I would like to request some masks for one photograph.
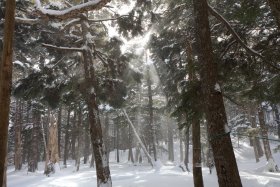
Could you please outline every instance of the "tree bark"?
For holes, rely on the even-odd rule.
[[[254,151],[256,162],[259,162],[259,158],[260,156],[258,151],[257,142],[258,138],[256,138],[256,134],[255,133],[251,133],[249,134],[253,136],[251,137],[250,135],[250,140],[252,140],[252,144],[254,149]],[[254,128],[256,128],[256,124],[255,117],[253,117],[254,115],[254,110],[251,106],[249,109],[249,119],[251,123],[251,127]]]
[[[90,129],[90,134],[95,161],[96,166],[97,182],[97,187],[111,187],[112,183],[109,166],[109,162],[107,158],[107,154],[103,140],[102,127],[101,127],[99,110],[97,102],[96,93],[91,91],[92,89],[97,90],[96,86],[97,82],[95,72],[92,51],[94,48],[93,44],[88,41],[87,37],[89,33],[89,25],[86,17],[85,19],[82,20],[81,25],[83,36],[84,43],[87,49],[83,51],[83,63],[85,79],[84,84],[81,85],[81,91],[86,103],[88,110]]]
[[[151,141],[152,151],[153,149],[154,160],[157,161],[157,156],[156,143],[155,145],[156,141],[155,129],[153,119],[154,118],[153,111],[153,106],[152,91],[152,87],[151,89],[152,83],[151,81],[150,70],[148,66],[147,71],[147,77],[148,91],[149,105],[148,103],[149,113],[149,123],[150,133],[149,133]]]
[[[71,131],[71,157],[72,159],[76,159],[76,142],[77,134],[76,119],[76,108],[74,108],[74,113],[72,126]]]
[[[117,123],[115,125],[116,139],[116,149],[117,159],[117,163],[121,162],[120,161],[119,152],[119,121],[117,121]]]
[[[194,183],[194,187],[204,187],[202,174],[201,155],[201,150],[200,133],[200,121],[196,119],[194,121],[193,119],[192,129],[192,133],[193,151],[193,173]]]
[[[32,130],[31,145],[31,152],[30,159],[28,163],[28,171],[31,172],[35,172],[38,168],[38,138],[39,134],[38,129],[39,131],[38,126],[40,122],[40,114],[34,111],[34,109],[33,108],[32,120],[33,126]]]
[[[69,107],[67,114],[67,123],[65,129],[65,135],[64,139],[65,137],[64,141],[65,139],[64,144],[64,155],[63,164],[66,169],[67,167],[67,162],[69,150],[69,135],[70,119],[70,115],[71,111]]]
[[[280,139],[280,118],[279,114],[280,116],[279,112],[278,107],[279,106],[275,105],[274,104],[273,109],[275,113],[275,116],[277,125],[277,129],[278,139]]]
[[[21,119],[22,114],[21,107],[21,100],[17,98],[16,103],[15,121],[14,125],[15,127],[15,153],[14,158],[15,170],[21,170],[22,166],[22,146],[21,137],[22,123]]]
[[[107,158],[109,161],[109,157],[111,146],[110,142],[109,129],[110,124],[109,123],[109,115],[107,111],[105,114],[105,116],[104,135],[103,134],[104,138],[104,141],[107,154]]]
[[[128,128],[129,138],[129,148],[128,161],[132,161],[130,162],[134,163],[134,158],[132,149],[133,147],[133,138],[131,130],[131,126],[129,124]]]
[[[62,124],[61,126],[62,122],[62,107],[61,105],[59,106],[58,115],[57,125],[58,127],[58,154],[60,159],[61,157],[61,148],[60,150],[61,146],[61,130],[62,126],[61,128]]]
[[[49,134],[48,145],[48,150],[49,158],[50,162],[54,164],[59,163],[58,148],[58,139],[57,122],[55,117],[52,113],[50,116]]]
[[[206,118],[208,125],[210,140],[213,150],[215,163],[218,179],[219,186],[224,187],[240,187],[242,186],[234,153],[229,133],[227,129],[227,120],[221,91],[217,82],[217,66],[214,61],[213,51],[212,47],[209,24],[208,15],[208,5],[206,0],[193,0],[195,21],[196,25],[196,38],[198,55],[198,59],[201,65],[201,78],[204,97]]]
[[[265,121],[264,112],[261,105],[260,107],[259,105],[258,114],[259,120],[259,124],[261,129],[261,133],[263,141],[265,155],[267,160],[268,160],[273,157],[272,156],[272,155],[269,142],[268,138],[268,134],[267,127],[265,125]]]
[[[189,127],[187,127],[185,133],[185,156],[184,163],[187,171],[190,171],[188,166],[189,162],[189,139],[190,135],[189,131]]]
[[[88,120],[88,116],[85,124],[85,128],[84,132],[85,136],[84,151],[84,164],[87,164],[89,157],[90,144],[88,143],[90,143],[89,136],[88,131],[89,133],[89,128],[88,123],[89,125]]]
[[[171,120],[169,120],[167,121],[168,131],[168,160],[173,162],[174,160],[174,148],[173,135],[173,131],[172,127]],[[182,144],[181,146],[182,142],[180,138],[180,154],[181,156]]]
[[[14,30],[15,14],[15,7],[16,5],[15,0],[6,1],[6,6],[4,32],[3,48],[0,65],[0,123],[0,186],[6,186],[6,163],[5,165],[6,160],[7,150],[8,128],[9,124],[9,116],[10,100],[12,84],[12,71],[13,41]]]
[[[201,155],[201,151],[200,132],[200,120],[195,116],[192,122],[192,133],[193,153],[193,172],[194,186],[197,187],[204,187],[202,174]],[[197,79],[195,75],[194,65],[193,61],[191,44],[188,39],[186,42],[187,47],[187,59],[189,70],[189,81],[192,83]],[[197,106],[192,106],[193,108],[193,112],[198,113],[201,111],[197,111]],[[200,91],[198,89],[195,93],[195,97],[198,97]],[[196,105],[196,104],[197,103],[193,104]]]
[[[77,131],[77,147],[75,157],[76,155],[76,171],[79,171],[80,165],[80,152],[82,140],[81,141],[82,136],[81,138],[82,122],[82,110],[81,106],[79,106],[78,113]]]

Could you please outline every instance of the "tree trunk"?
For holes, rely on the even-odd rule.
[[[195,115],[194,118],[192,122],[192,133],[193,153],[193,172],[194,186],[197,187],[204,187],[202,174],[201,155],[201,151],[200,132],[200,121]],[[189,70],[189,81],[192,83],[197,79],[195,75],[194,65],[193,61],[191,44],[188,39],[186,42],[187,48],[187,58]],[[197,106],[192,106],[193,108],[193,112],[197,113],[201,112],[196,110]],[[195,94],[195,97],[198,97],[200,91],[198,89]],[[196,105],[196,104],[197,103],[193,104]]]
[[[55,117],[52,113],[50,116],[49,134],[48,145],[49,156],[50,162],[54,164],[59,163],[58,150],[58,137],[57,122]]]
[[[94,168],[95,159],[94,158],[94,153],[92,149],[92,155],[90,164],[90,168]]]
[[[258,134],[252,133],[248,134],[250,135],[250,140],[252,140],[252,144],[254,149],[254,151],[256,162],[259,162],[259,158],[260,156],[258,150],[258,146],[257,144],[258,138],[256,138],[256,135]],[[256,128],[256,124],[255,117],[253,117],[254,115],[254,108],[250,107],[249,110],[249,119],[251,123],[251,126],[252,128]]]
[[[44,173],[47,174],[47,168],[48,170],[47,166],[48,167],[49,158],[47,142],[47,137],[45,136],[47,136],[45,132],[43,119],[41,117],[41,127],[43,138],[44,145],[45,151],[45,164]]]
[[[21,118],[22,120],[21,101],[22,100],[17,99],[16,101],[15,124],[14,122],[15,131],[15,154],[14,158],[15,170],[21,170],[22,166],[22,146],[21,137],[22,123]]]
[[[85,130],[84,132],[85,136],[84,151],[84,164],[87,164],[89,157],[90,144],[88,143],[90,142],[89,137],[89,133],[88,135],[89,129],[89,127],[88,116],[85,124]]]
[[[261,129],[261,133],[263,141],[265,155],[267,160],[268,160],[273,157],[272,156],[272,155],[269,142],[268,137],[267,127],[266,127],[265,123],[264,112],[261,106],[260,106],[258,111],[259,123]]]
[[[134,163],[134,158],[132,149],[133,145],[133,138],[131,130],[131,126],[129,124],[128,128],[129,138],[129,155],[128,153],[129,157],[128,155],[128,161],[132,161],[130,162]]]
[[[32,132],[31,143],[31,152],[30,159],[28,163],[28,171],[31,172],[35,172],[38,168],[38,137],[39,135],[38,130],[38,126],[40,123],[40,114],[34,111],[33,112],[32,118],[33,124]]]
[[[120,161],[119,154],[119,121],[115,124],[116,138],[116,149],[117,159],[117,163],[121,162]]]
[[[169,120],[167,121],[168,129],[168,160],[173,162],[174,160],[174,148],[173,135],[173,131],[172,127],[171,120]],[[180,145],[180,151],[181,149],[182,145],[181,147]],[[180,138],[180,142],[181,144],[181,140]],[[181,154],[181,151],[180,152]]]
[[[61,157],[61,148],[60,150],[61,146],[61,130],[62,126],[61,128],[62,124],[61,126],[62,122],[62,106],[60,105],[59,107],[58,114],[57,127],[58,125],[57,129],[58,127],[58,154],[60,159]]]
[[[194,187],[204,187],[202,174],[201,155],[201,150],[200,133],[200,124],[199,120],[194,119],[192,126],[192,133],[193,151],[193,173],[194,183]]]
[[[78,113],[77,131],[77,147],[75,157],[76,155],[76,171],[79,171],[80,165],[80,154],[81,142],[82,144],[81,140],[81,136],[82,124],[82,110],[81,106],[79,106]]]
[[[104,124],[105,122],[104,133],[104,141],[107,154],[107,158],[109,161],[109,156],[111,147],[110,143],[109,130],[109,125],[110,127],[109,120],[109,115],[106,111],[105,116],[105,120]]]
[[[109,163],[103,139],[102,129],[99,116],[99,111],[97,102],[96,93],[92,93],[92,89],[96,90],[97,81],[95,76],[95,72],[92,51],[94,48],[93,44],[87,40],[89,32],[89,24],[86,17],[85,19],[82,19],[81,25],[83,36],[84,43],[88,49],[83,51],[83,60],[85,80],[84,84],[81,85],[81,91],[86,103],[88,110],[90,129],[90,133],[92,145],[95,161],[96,167],[97,183],[97,187],[112,187],[112,182],[110,174]]]
[[[152,85],[150,73],[150,70],[148,66],[147,73],[147,77],[148,91],[149,105],[148,103],[149,113],[149,123],[150,131],[149,135],[150,135],[152,149],[154,156],[154,160],[157,161],[157,157],[156,144],[155,146],[156,140],[155,129],[153,119],[154,118],[153,111],[153,107],[152,90],[151,85]]]
[[[275,113],[275,116],[277,125],[277,129],[278,139],[280,139],[280,119],[278,107],[277,105],[273,105],[273,109]]]
[[[189,162],[189,139],[190,135],[189,131],[189,127],[186,128],[185,137],[185,156],[184,163],[187,171],[190,171],[188,166]]]
[[[180,148],[180,162],[183,163],[184,161],[184,154],[183,145],[184,147],[183,140],[183,135],[181,131],[179,131],[180,144],[179,142],[180,146],[179,144]]]
[[[72,159],[76,159],[76,141],[77,135],[76,120],[76,108],[74,108],[74,113],[72,126],[71,131],[71,155]]]
[[[0,57],[1,60],[0,65],[0,120],[0,177],[0,186],[6,186],[6,167],[7,145],[8,134],[9,118],[10,99],[12,84],[12,60],[13,50],[12,46],[13,42],[14,27],[15,13],[15,4],[16,6],[15,0],[9,0],[11,1],[6,1],[5,16],[3,47],[2,54]]]
[[[272,172],[279,171],[278,167],[274,160],[271,150],[268,138],[268,131],[266,126],[265,125],[264,111],[263,110],[261,105],[260,104],[258,111],[259,122],[261,130],[261,131],[263,142],[265,154],[267,160],[272,166],[273,164],[273,168],[267,168]]]
[[[196,38],[198,55],[198,59],[202,68],[200,76],[201,76],[202,85],[204,97],[206,118],[208,125],[210,141],[213,149],[214,157],[218,179],[219,186],[224,187],[240,187],[242,186],[240,178],[236,161],[234,154],[229,132],[228,131],[227,120],[224,107],[223,98],[219,86],[217,82],[217,66],[214,61],[210,32],[208,16],[208,5],[206,0],[193,0],[195,21],[196,25]]]
[[[69,107],[67,115],[67,123],[65,129],[65,134],[64,149],[64,155],[63,164],[66,169],[67,167],[67,162],[69,150],[69,135],[70,119],[70,115],[71,111]]]

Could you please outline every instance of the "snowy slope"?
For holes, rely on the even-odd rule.
[[[134,165],[126,161],[127,159],[127,151],[125,152],[121,151],[121,163],[115,163],[115,154],[113,151],[110,155],[110,166],[113,184],[114,187],[168,187],[172,186],[177,187],[193,186],[192,173],[184,172],[177,166],[179,157],[178,142],[176,142],[175,149],[176,157],[177,161],[173,163],[164,161],[160,169],[153,169],[148,164]],[[88,165],[82,165],[79,172],[75,172],[74,162],[72,160],[67,168],[63,168],[58,172],[49,177],[43,176],[43,168],[44,164],[40,162],[40,167],[38,173],[27,173],[25,169],[19,172],[14,172],[13,168],[9,168],[8,175],[8,187],[88,187],[86,186],[92,187],[96,186],[96,178],[94,169],[90,169]],[[259,163],[255,163],[253,149],[246,143],[242,143],[238,149],[235,143],[235,152],[243,185],[245,187],[276,187],[280,186],[280,173],[271,173],[266,171],[265,166],[266,162],[264,157],[261,158]],[[218,187],[215,171],[213,174],[209,174],[208,168],[203,168],[204,187]],[[280,165],[280,152],[274,154],[274,157],[278,165]]]

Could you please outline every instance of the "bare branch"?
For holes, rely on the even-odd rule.
[[[36,5],[37,7],[34,13],[44,18],[49,19],[55,19],[64,20],[70,18],[72,18],[81,13],[87,12],[89,11],[98,10],[102,8],[108,3],[112,0],[92,0],[82,4],[74,6],[71,7],[63,10],[52,10],[46,9],[41,6],[41,4],[40,0],[36,0]]]
[[[86,49],[83,48],[80,48],[66,47],[57,46],[49,44],[47,44],[43,43],[42,46],[49,48],[61,50],[67,51],[71,51],[82,52]]]
[[[79,18],[75,19],[74,19],[70,21],[66,24],[64,26],[62,30],[65,30],[63,31],[70,29],[70,27],[75,25],[76,24],[77,24],[82,20]]]
[[[119,18],[130,16],[128,15],[123,15],[119,16],[115,18],[102,19],[96,20],[89,19],[88,21],[91,23],[100,22],[111,21],[121,19]]]

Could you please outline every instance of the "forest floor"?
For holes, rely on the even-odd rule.
[[[111,151],[110,158],[110,168],[114,187],[183,187],[187,186],[192,187],[193,185],[192,172],[183,172],[179,165],[181,163],[175,162],[162,161],[155,170],[148,164],[135,165],[127,161],[127,152],[121,151],[121,162],[119,163],[115,162],[115,153]],[[68,165],[67,168],[61,168],[61,170],[47,177],[43,175],[44,163],[39,163],[39,170],[34,173],[27,173],[27,168],[25,168],[21,171],[14,172],[13,166],[8,168],[8,187],[92,187],[96,186],[96,180],[95,169],[89,167],[88,163],[87,165],[81,164],[80,171],[76,172],[74,161],[68,161]],[[268,172],[266,168],[266,161],[263,155],[259,163],[255,162],[253,150],[248,144],[247,142],[242,142],[239,147],[234,143],[235,154],[237,160],[243,187],[280,187],[280,173],[276,173]],[[204,187],[218,187],[217,178],[215,171],[211,174],[209,173],[209,169],[203,166],[203,171]],[[274,153],[274,158],[280,167],[280,152]],[[178,141],[175,147],[175,160],[179,160],[179,156]],[[166,160],[166,155],[162,154],[162,160]],[[272,148],[278,145],[276,144],[272,144]],[[190,169],[193,167],[190,163]]]

